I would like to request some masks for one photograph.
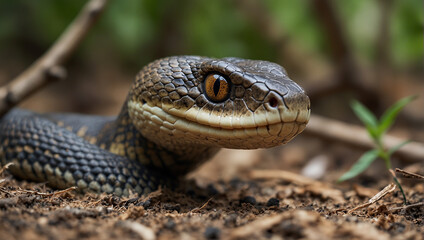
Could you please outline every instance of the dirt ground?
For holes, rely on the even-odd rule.
[[[198,170],[176,190],[162,189],[143,197],[133,196],[125,199],[110,195],[79,194],[72,190],[61,192],[48,188],[44,184],[30,183],[14,179],[7,173],[3,173],[0,188],[0,239],[201,239],[423,239],[424,231],[424,186],[423,181],[403,179],[409,207],[403,207],[401,194],[397,189],[389,193],[375,203],[353,211],[348,211],[365,203],[391,181],[386,178],[378,179],[366,184],[373,172],[368,171],[361,179],[340,185],[334,183],[332,175],[328,174],[319,181],[291,172],[277,169],[277,163],[268,159],[277,154],[263,151],[235,152],[227,150],[215,159]],[[296,155],[296,147],[289,147],[286,153],[279,153],[278,157]],[[272,163],[276,168],[272,169],[260,169]],[[421,165],[415,165],[415,169],[423,169]],[[246,159],[240,162],[237,158]],[[362,181],[360,185],[355,181]]]

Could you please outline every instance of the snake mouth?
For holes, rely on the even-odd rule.
[[[218,124],[212,125],[208,123],[215,121],[194,121],[186,116],[179,116],[173,111],[168,108],[162,108],[144,103],[129,101],[128,105],[130,116],[137,129],[145,135],[153,136],[151,140],[156,141],[161,141],[167,139],[172,136],[179,137],[180,141],[185,141],[191,144],[211,145],[219,147],[245,149],[266,148],[275,146],[286,143],[304,130],[308,121],[310,113],[309,109],[302,111],[298,110],[294,113],[288,113],[284,116],[287,121],[283,121],[281,115],[276,108],[272,108],[278,112],[273,115],[269,111],[265,111],[263,118],[266,119],[254,124],[246,120],[247,124],[243,124],[243,118],[241,118],[240,123],[230,129],[228,126],[223,127]],[[278,117],[271,117],[278,113]]]

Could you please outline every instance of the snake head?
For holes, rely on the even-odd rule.
[[[128,104],[129,114],[134,125],[145,137],[154,142],[169,149],[187,149],[191,146],[202,146],[247,149],[264,148],[272,147],[288,142],[305,128],[310,116],[310,101],[304,90],[288,77],[284,68],[277,64],[265,61],[248,60],[237,58],[229,58],[217,59],[194,56],[176,56],[158,60],[149,64],[140,71],[132,87]]]

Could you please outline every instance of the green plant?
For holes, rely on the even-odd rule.
[[[391,167],[391,163],[390,159],[392,154],[410,141],[405,141],[389,149],[385,149],[383,145],[383,138],[388,129],[392,126],[399,112],[409,103],[414,100],[418,96],[410,96],[399,100],[385,111],[379,120],[363,105],[356,100],[352,102],[351,106],[354,112],[364,125],[375,144],[374,148],[364,153],[354,165],[350,168],[351,169],[338,179],[338,182],[344,181],[352,178],[358,175],[367,169],[373,161],[379,158],[383,159],[388,170],[390,171]],[[403,190],[396,177],[393,175],[394,180],[403,194],[405,203],[406,199]]]

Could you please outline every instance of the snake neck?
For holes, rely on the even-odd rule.
[[[115,154],[124,156],[133,161],[136,161],[147,167],[172,176],[180,176],[184,175],[195,168],[218,152],[219,148],[212,148],[208,146],[188,145],[183,142],[180,145],[176,144],[172,146],[167,145],[163,146],[143,136],[143,133],[137,130],[129,116],[127,104],[124,104],[121,111],[116,120],[104,126],[97,137],[99,146]]]

